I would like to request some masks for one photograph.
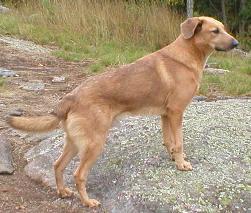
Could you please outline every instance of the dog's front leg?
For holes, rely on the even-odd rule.
[[[170,111],[168,114],[168,117],[167,121],[169,122],[171,135],[171,140],[172,142],[169,149],[171,154],[175,161],[176,165],[179,170],[187,171],[192,170],[192,167],[190,163],[186,161],[185,162],[183,151],[183,142],[182,125],[183,113],[174,111]]]
[[[172,149],[174,145],[174,139],[173,134],[171,130],[170,123],[169,119],[167,115],[162,115],[161,118],[161,125],[162,129],[163,137],[164,144],[162,144],[166,147],[171,159],[172,160],[174,161],[175,160],[172,152]],[[185,153],[184,152],[183,155],[185,159],[186,157]]]
[[[173,137],[170,127],[170,123],[168,119],[168,116],[164,115],[162,115],[161,118],[161,124],[163,137],[164,145],[166,146],[167,150],[170,155],[171,159],[174,160],[174,156],[173,158],[171,150],[173,142]]]

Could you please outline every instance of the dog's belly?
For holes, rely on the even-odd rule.
[[[119,119],[130,116],[134,116],[147,115],[162,115],[166,113],[166,109],[165,111],[162,107],[144,107],[142,108],[130,111],[127,111],[122,113],[117,116],[117,119]]]

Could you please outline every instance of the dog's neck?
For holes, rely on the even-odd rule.
[[[188,67],[190,71],[191,70],[199,77],[197,78],[201,78],[202,74],[204,68],[208,58],[213,51],[213,49],[208,46],[206,46],[201,42],[197,42],[195,38],[189,39],[184,39],[182,35],[180,35],[176,40],[169,45],[162,49],[162,51],[170,57],[171,57]]]

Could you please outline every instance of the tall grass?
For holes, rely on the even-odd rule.
[[[10,16],[0,15],[0,33],[9,33],[18,35],[26,39],[30,39],[38,43],[47,44],[55,44],[61,48],[54,54],[69,60],[96,59],[96,63],[91,66],[92,71],[98,71],[107,66],[118,64],[128,63],[148,53],[168,44],[175,39],[179,32],[179,25],[181,21],[182,17],[163,4],[159,3],[142,3],[138,4],[133,1],[128,1],[118,0],[114,1],[108,0],[76,0],[72,1],[64,0],[30,0],[26,4],[14,11]]]
[[[168,8],[154,2],[150,4],[143,3],[137,4],[133,1],[126,2],[121,0],[114,1],[108,0],[97,1],[89,0],[76,0],[72,1],[66,0],[46,0],[36,1],[34,0],[27,4],[19,10],[26,22],[57,30],[57,32],[69,31],[75,34],[81,35],[86,40],[96,44],[100,42],[109,41],[113,41],[125,43],[130,43],[146,45],[155,48],[171,42],[179,33],[179,26],[181,19],[176,13],[172,12]]]

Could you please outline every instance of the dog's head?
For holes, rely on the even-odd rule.
[[[209,47],[218,51],[226,51],[230,50],[234,48],[238,45],[238,41],[232,36],[226,32],[224,25],[220,22],[212,18],[208,17],[192,17],[194,18],[189,18],[181,24],[181,33],[185,39],[194,39],[195,42],[203,45],[207,45]]]

